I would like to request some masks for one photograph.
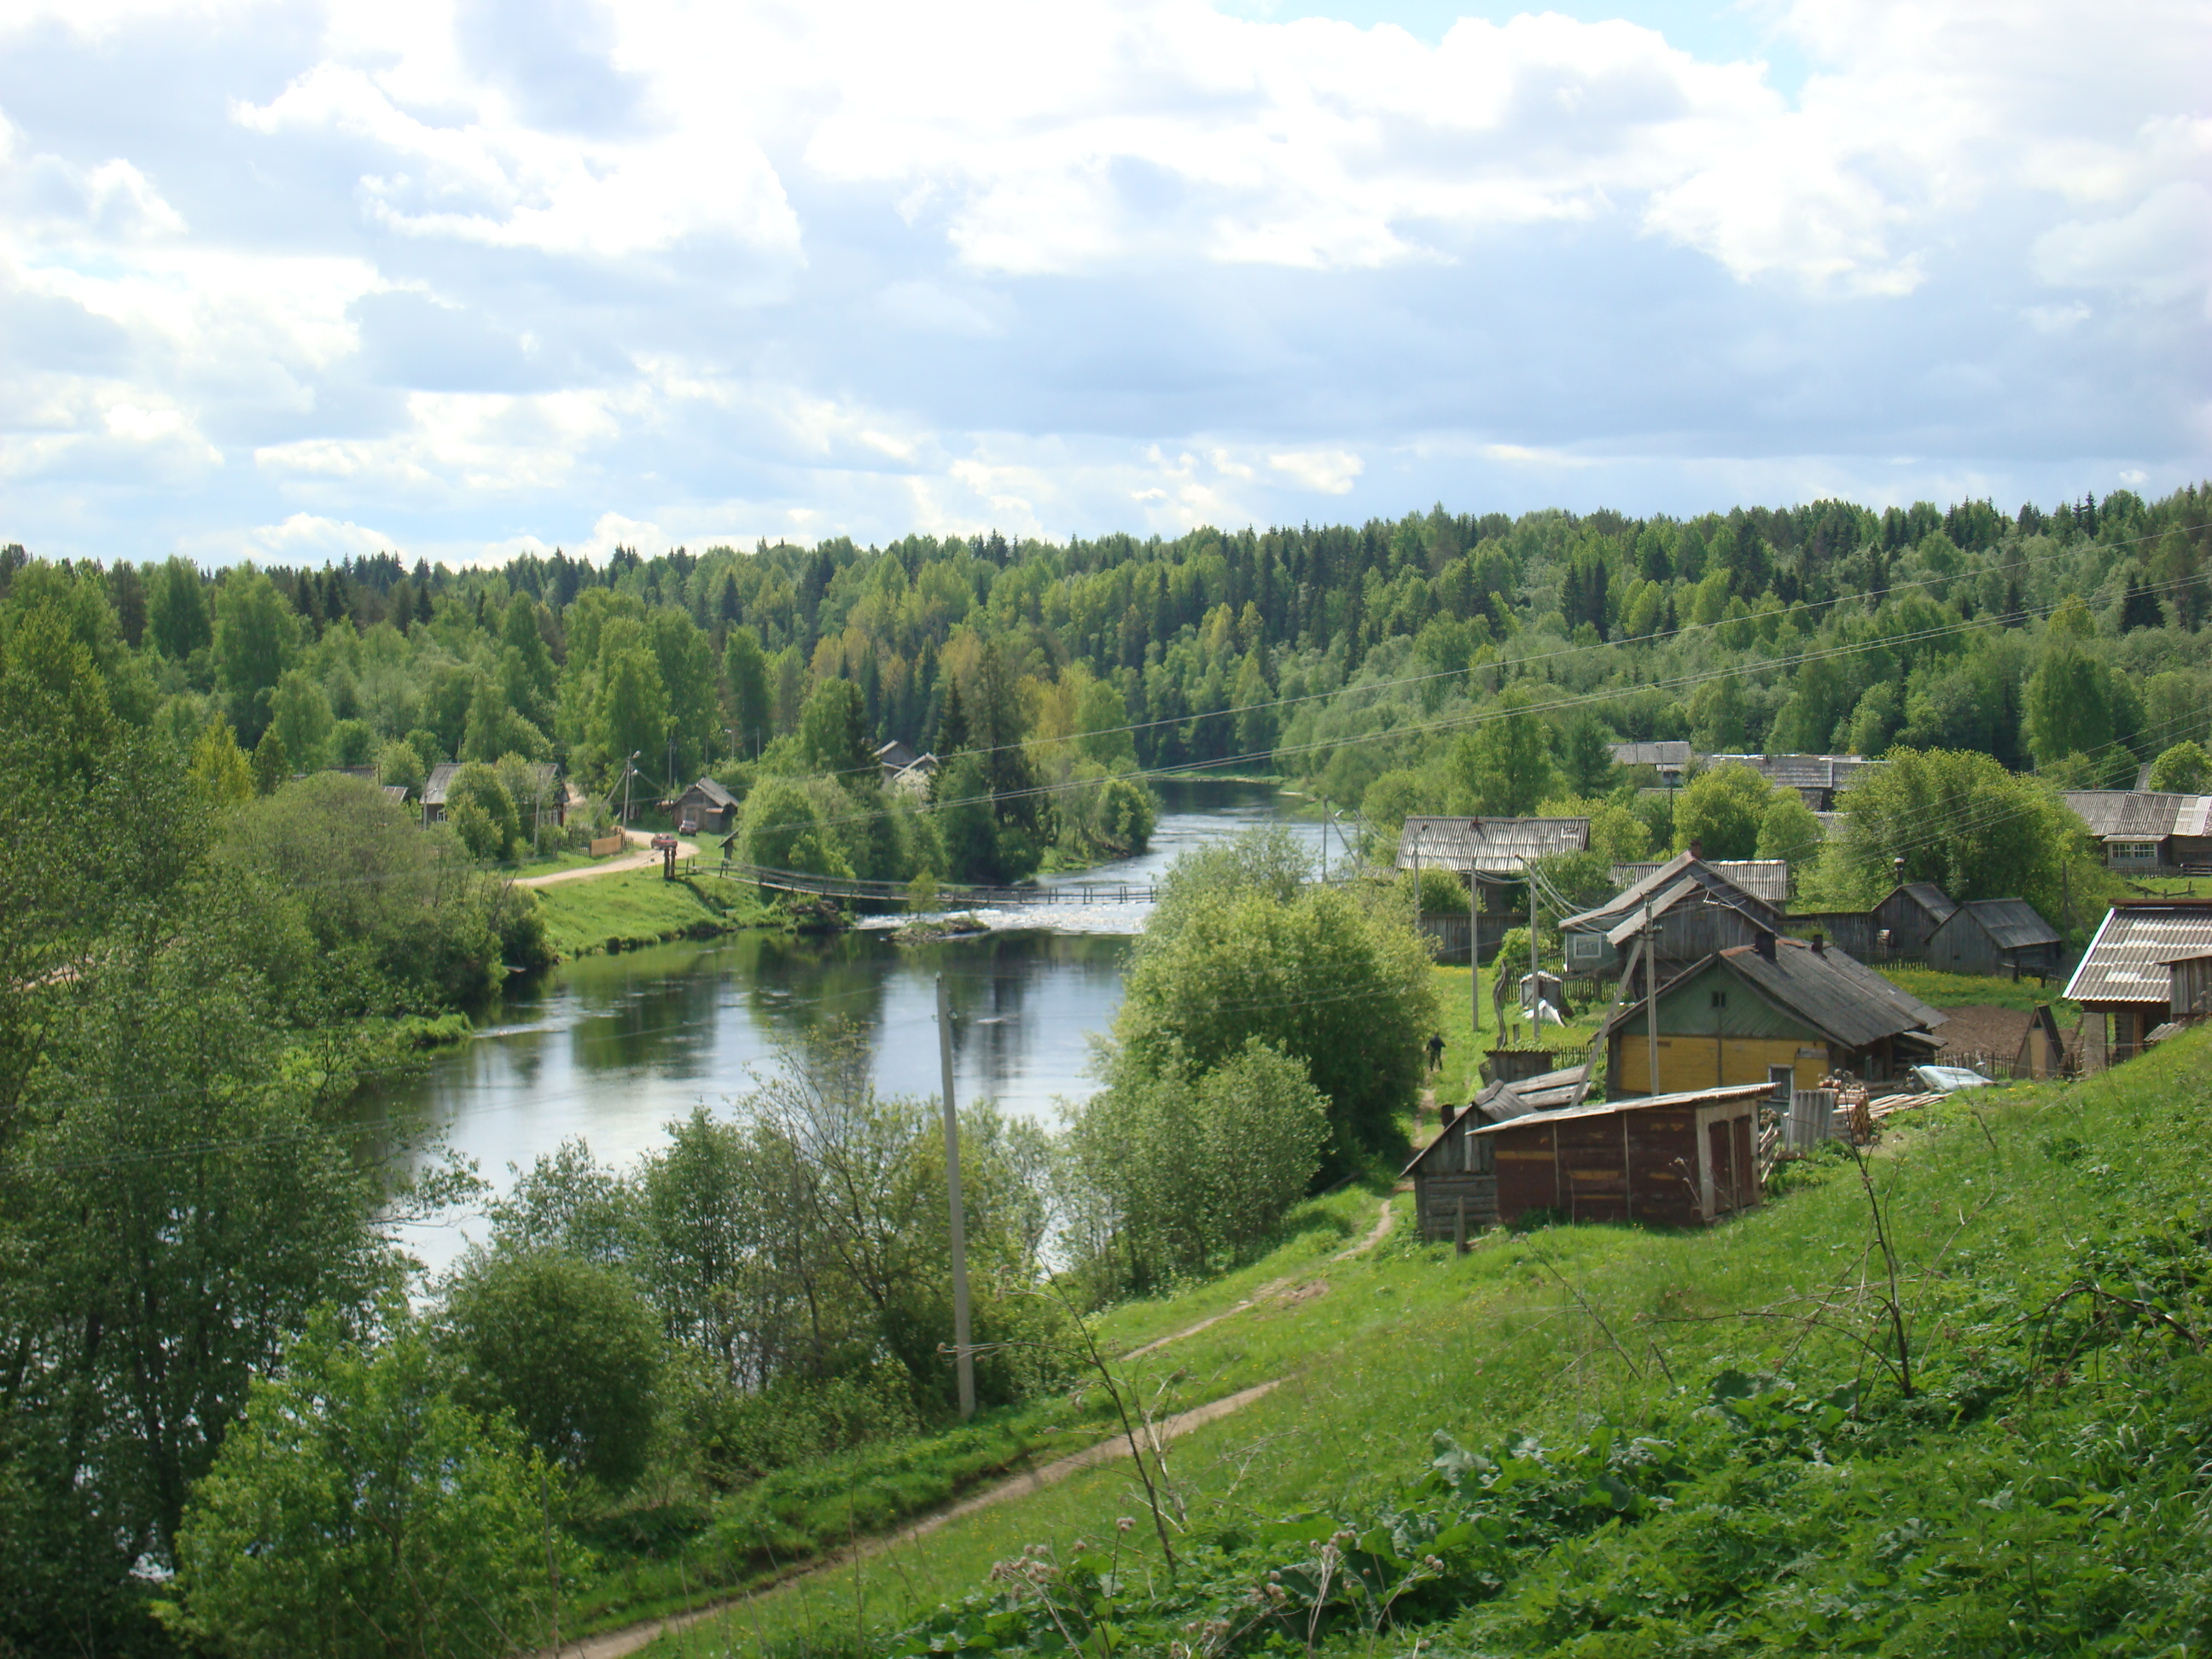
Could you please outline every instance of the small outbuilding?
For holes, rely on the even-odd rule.
[[[737,797],[712,776],[702,776],[683,792],[672,804],[672,814],[680,830],[685,833],[724,834],[734,827],[740,808]]]
[[[1758,1111],[1770,1096],[1765,1085],[1745,1085],[1527,1113],[1474,1127],[1469,1139],[1488,1150],[1497,1219],[1508,1225],[1536,1211],[1553,1212],[1571,1221],[1640,1221],[1662,1225],[1699,1226],[1761,1203],[1762,1183],[1757,1161]]]
[[[1652,934],[1651,949],[1662,972],[1701,959],[1717,950],[1749,942],[1760,932],[1778,932],[1785,923],[1782,907],[1747,890],[1691,851],[1649,869],[1607,902],[1559,921],[1567,973],[1576,975],[1617,975],[1632,958],[1639,960],[1648,911]]]
[[[1950,973],[2017,978],[2026,975],[2045,977],[2058,971],[2063,946],[2062,937],[2031,905],[2020,897],[1965,901],[1935,930],[1925,946],[1929,965]]]
[[[2063,993],[2108,1028],[2100,1048],[2107,1065],[2140,1054],[2150,1033],[2172,1018],[2174,978],[2171,964],[2212,952],[2212,899],[2148,901],[2115,907],[2108,912]],[[2084,1063],[2094,1065],[2088,1044],[2085,1043]]]
[[[1469,1233],[1496,1224],[1498,1218],[1492,1144],[1474,1137],[1477,1128],[1531,1113],[1577,1103],[1585,1085],[1588,1068],[1579,1066],[1511,1081],[1501,1079],[1487,1085],[1468,1106],[1446,1120],[1438,1135],[1410,1161],[1400,1176],[1413,1183],[1417,1225],[1423,1238],[1431,1242],[1452,1238],[1462,1225]]]

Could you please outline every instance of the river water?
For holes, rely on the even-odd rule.
[[[803,939],[759,932],[568,963],[507,997],[501,1020],[464,1044],[434,1054],[423,1071],[365,1092],[363,1115],[398,1127],[416,1151],[440,1143],[474,1162],[495,1187],[565,1139],[582,1137],[599,1159],[622,1165],[666,1140],[665,1126],[702,1103],[720,1112],[795,1039],[837,1022],[849,1025],[868,1046],[878,1086],[884,1093],[936,1096],[940,1087],[934,980],[944,975],[954,1009],[956,1091],[963,1104],[988,1097],[1007,1113],[1056,1123],[1060,1103],[1088,1096],[1093,1037],[1109,1029],[1121,1000],[1122,969],[1149,905],[1069,903],[991,915],[987,935],[919,946],[897,945],[881,927]],[[1147,854],[1060,881],[1149,883],[1184,849],[1280,821],[1319,858],[1324,830],[1268,786],[1170,779],[1158,785],[1164,810]],[[472,1216],[407,1229],[404,1242],[433,1269],[444,1266],[481,1227]]]

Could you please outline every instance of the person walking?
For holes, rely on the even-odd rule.
[[[1426,1045],[1429,1073],[1434,1074],[1440,1072],[1443,1054],[1447,1044],[1440,1034],[1432,1034]]]

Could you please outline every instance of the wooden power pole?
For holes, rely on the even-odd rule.
[[[975,1399],[969,1287],[965,1259],[964,1231],[949,994],[943,975],[937,975],[936,988],[943,1096],[954,1310],[954,1339],[960,1414],[963,1420],[974,1416]]]

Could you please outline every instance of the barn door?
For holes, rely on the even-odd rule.
[[[1731,1124],[1726,1120],[1711,1122],[1707,1127],[1709,1163],[1713,1182],[1713,1212],[1716,1215],[1730,1212],[1738,1207],[1738,1180]]]

